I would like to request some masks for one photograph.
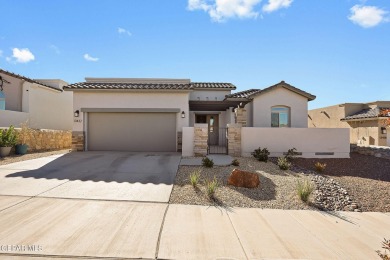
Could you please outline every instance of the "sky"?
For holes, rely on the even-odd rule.
[[[237,86],[237,91],[253,88],[264,88],[283,81],[317,96],[316,100],[309,102],[309,109],[349,102],[369,102],[379,100],[390,100],[390,0],[318,0],[314,1],[292,0],[81,0],[58,0],[54,1],[40,0],[0,0],[0,68],[32,78],[48,78],[61,79],[71,83],[83,81],[85,77],[162,78],[182,78],[205,82],[230,82]]]

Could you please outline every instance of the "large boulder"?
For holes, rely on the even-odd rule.
[[[231,173],[228,179],[228,185],[233,185],[231,186],[250,188],[255,188],[259,186],[260,182],[258,174],[244,171],[238,169],[234,169]]]

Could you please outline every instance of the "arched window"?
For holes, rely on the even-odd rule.
[[[285,106],[275,106],[271,108],[271,127],[290,127],[290,108]]]
[[[0,91],[0,110],[5,110],[5,97],[3,91]]]

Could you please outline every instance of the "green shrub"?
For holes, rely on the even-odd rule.
[[[215,165],[214,164],[213,160],[208,158],[209,157],[206,157],[202,159],[202,164],[204,167],[211,168]]]
[[[214,198],[215,193],[217,188],[218,188],[219,185],[217,180],[215,176],[212,180],[207,180],[206,183],[206,188],[207,194],[209,198]]]
[[[326,167],[326,164],[324,163],[317,162],[315,165],[315,167],[316,171],[320,173],[324,171]]]
[[[379,257],[384,260],[389,260],[390,258],[390,240],[383,239],[385,240],[382,243],[382,248],[385,249],[383,254],[380,250],[378,250],[376,251]],[[389,254],[386,252],[389,251]]]
[[[238,160],[236,159],[234,159],[231,164],[231,165],[235,166],[239,166],[240,164]]]
[[[193,187],[196,187],[198,185],[200,178],[201,170],[200,169],[193,171],[190,175],[190,182]]]
[[[291,166],[291,164],[286,157],[279,157],[277,162],[277,166],[278,165],[280,169],[284,170],[288,170]]]
[[[267,148],[263,148],[262,150],[259,146],[259,148],[254,150],[255,151],[251,153],[254,157],[260,161],[268,162],[266,161],[268,161],[268,157],[270,154]]]
[[[299,197],[303,202],[307,202],[310,196],[314,189],[312,183],[308,180],[307,179],[302,182],[300,181],[297,182],[297,194]]]
[[[285,157],[289,162],[292,162],[293,160],[299,153],[298,153],[296,148],[291,148],[293,149],[289,149],[286,154]]]
[[[17,142],[17,134],[15,128],[14,130],[14,126],[11,125],[8,129],[0,130],[0,147],[14,147]]]

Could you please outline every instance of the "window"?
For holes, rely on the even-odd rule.
[[[2,91],[0,91],[0,110],[5,110],[5,97]]]
[[[290,127],[290,109],[287,107],[277,106],[279,107],[272,107],[271,110],[271,127]]]

